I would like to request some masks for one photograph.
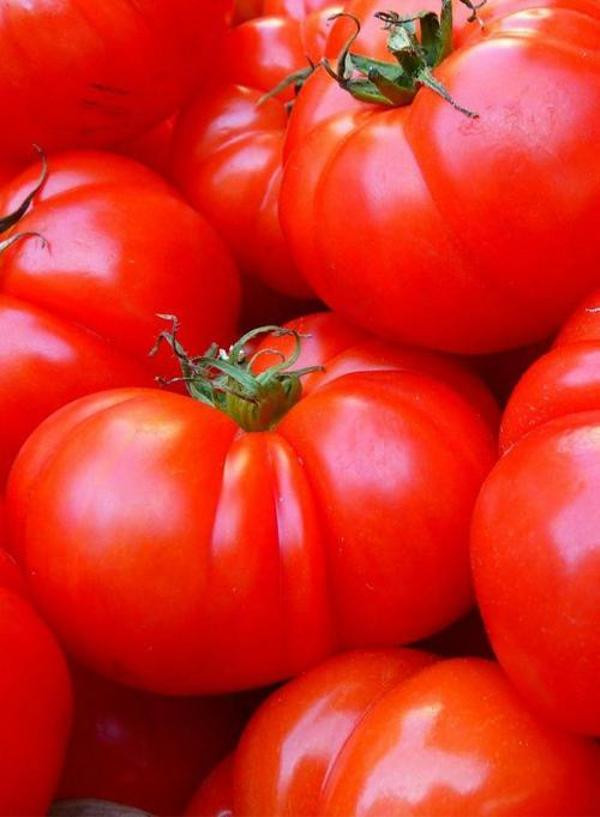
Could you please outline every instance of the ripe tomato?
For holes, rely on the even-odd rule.
[[[230,817],[233,800],[233,770],[234,756],[230,755],[225,758],[215,767],[197,790],[192,799],[188,804],[185,813],[186,817]]]
[[[481,491],[473,519],[472,550],[477,596],[494,651],[507,673],[532,704],[566,728],[600,736],[600,699],[596,688],[600,668],[600,599],[597,591],[600,581],[600,547],[597,534],[600,519],[598,496],[600,489],[600,411],[569,414],[539,425],[513,445],[495,467]]]
[[[600,409],[600,292],[594,292],[576,311],[563,328],[550,351],[535,362],[524,375],[514,391],[506,408],[502,423],[501,446],[505,451],[526,432],[553,418],[576,412]]]
[[[248,696],[204,698],[167,698],[125,688],[78,668],[74,672],[75,711],[73,728],[57,797],[61,799],[95,798],[124,804],[146,810],[153,814],[179,815],[197,784],[227,752],[233,748],[253,703]]]
[[[231,0],[138,0],[134,3],[116,0],[30,0],[4,0],[0,20],[0,51],[2,55],[2,73],[0,79],[0,103],[10,120],[10,127],[4,127],[0,136],[0,154],[3,160],[27,160],[32,143],[41,144],[47,152],[69,148],[111,146],[136,135],[175,111],[193,91],[202,73],[218,51],[218,42],[225,30],[225,18],[231,7]]]
[[[532,815],[597,815],[600,811],[600,750],[591,741],[562,733],[532,715],[494,663],[474,658],[432,662],[432,657],[421,651],[397,650],[350,653],[333,658],[279,689],[262,704],[245,729],[229,772],[229,781],[222,779],[221,803],[229,805],[235,817],[263,814],[312,817],[363,815],[446,817],[453,815],[508,817]],[[217,781],[209,779],[188,807],[188,814],[209,815],[209,796]]]
[[[292,98],[292,90],[259,104],[260,98],[291,73],[308,67],[308,57],[317,63],[323,53],[328,16],[334,11],[330,9],[299,21],[286,17],[256,19],[239,26],[230,33],[225,49],[224,70],[228,81],[216,85],[212,91],[205,88],[179,118],[173,144],[173,177],[189,201],[214,225],[233,251],[243,272],[288,295],[307,298],[312,292],[292,263],[280,229],[278,211],[279,192],[282,168],[282,150],[288,118],[284,103]]]
[[[130,160],[107,154],[78,152],[52,157],[48,179],[34,199],[32,208],[12,231],[25,236],[0,255],[0,486],[17,451],[30,432],[55,409],[84,394],[121,385],[151,385],[153,375],[165,370],[166,363],[150,362],[148,353],[162,324],[155,313],[172,311],[185,317],[190,340],[202,350],[216,337],[226,340],[232,334],[238,307],[238,279],[230,257],[212,229],[155,174]],[[33,187],[40,169],[33,167],[0,191],[0,214],[13,212]],[[28,233],[39,233],[43,240]]]
[[[234,20],[238,23],[243,21],[262,16],[285,15],[299,20],[313,12],[318,11],[331,5],[331,0],[237,0]]]
[[[486,27],[465,23],[468,11],[457,9],[456,48],[433,72],[456,102],[479,115],[471,119],[426,87],[419,90],[410,106],[398,107],[367,105],[343,93],[323,70],[307,83],[292,117],[280,203],[281,222],[297,267],[324,302],[358,323],[389,338],[472,354],[520,346],[548,336],[597,280],[600,233],[595,227],[600,186],[600,165],[595,147],[600,138],[600,6],[587,0],[532,2],[525,0],[495,0],[480,13]],[[346,8],[365,24],[352,52],[383,57],[386,35],[372,15],[381,8],[381,0],[354,0]],[[417,0],[397,0],[387,5],[404,16],[438,4]],[[333,30],[328,53],[352,31],[353,23],[342,19],[343,37]],[[558,114],[558,98],[569,98],[569,105]],[[310,89],[334,88],[316,98]]]
[[[0,814],[18,816],[45,815],[57,784],[64,755],[70,724],[72,703],[69,677],[63,657],[51,634],[30,606],[17,592],[19,581],[7,556],[0,552],[0,702]]]
[[[480,383],[456,364],[425,352],[386,349],[379,341],[360,339],[336,318],[323,319],[305,355],[324,364],[327,371],[309,376],[301,400],[295,376],[260,373],[261,393],[256,403],[239,396],[253,374],[242,366],[244,385],[217,382],[217,392],[237,421],[201,401],[156,390],[122,389],[84,398],[55,413],[27,440],[12,472],[7,498],[13,547],[25,567],[34,597],[75,655],[104,675],[163,693],[223,691],[262,685],[294,674],[341,647],[411,642],[443,628],[469,608],[472,599],[468,555],[468,529],[475,496],[495,457],[495,437],[487,413],[490,399]],[[272,353],[279,339],[268,337],[260,351],[282,367],[281,357]],[[192,392],[209,384],[194,376]],[[206,372],[226,364],[213,357]],[[241,345],[237,344],[227,359],[235,362]]]

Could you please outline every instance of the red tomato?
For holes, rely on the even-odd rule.
[[[576,311],[563,328],[551,350],[537,360],[525,374],[517,386],[506,408],[502,423],[501,445],[505,451],[526,432],[551,419],[576,412],[600,409],[600,292],[594,292]]]
[[[598,498],[600,487],[600,411],[575,413],[544,423],[520,439],[499,462],[482,488],[473,519],[472,550],[476,588],[481,610],[495,653],[512,680],[534,705],[568,729],[600,736],[600,701],[597,684],[600,668],[600,598],[597,590],[600,582],[600,546],[597,533],[600,517]]]
[[[230,33],[224,59],[228,81],[215,86],[212,92],[205,88],[184,112],[178,121],[173,146],[173,176],[186,197],[217,229],[232,249],[243,272],[288,295],[307,298],[311,291],[292,263],[280,229],[278,211],[279,192],[282,168],[282,150],[288,118],[284,102],[293,96],[292,91],[259,104],[260,98],[291,73],[308,67],[308,57],[317,63],[323,52],[329,11],[314,14],[300,22],[288,17],[262,18],[243,24]]]
[[[314,84],[335,89],[316,98],[306,85],[293,118],[280,200],[281,223],[297,266],[321,299],[350,319],[388,338],[472,354],[520,346],[548,336],[597,280],[600,234],[596,227],[600,181],[600,165],[595,147],[600,139],[600,6],[588,0],[530,2],[526,0],[495,0],[480,12],[486,28],[464,22],[469,11],[459,6],[455,49],[433,73],[458,103],[479,115],[470,119],[426,87],[418,91],[411,105],[397,108],[368,105],[345,95],[322,70],[315,75]],[[346,9],[365,23],[353,51],[382,57],[386,35],[372,15],[381,8],[381,0],[354,0]],[[387,5],[405,15],[438,5],[417,0],[397,0]],[[342,43],[353,24],[343,19],[343,36],[333,31],[327,51]],[[569,105],[556,115],[556,99],[569,98]]]
[[[349,816],[424,817],[489,817],[593,815],[600,813],[600,752],[593,742],[558,731],[532,715],[494,663],[477,659],[457,659],[432,663],[432,656],[412,650],[387,650],[339,655],[273,693],[250,720],[236,751],[228,801],[235,817],[263,814],[297,817]],[[201,801],[202,788],[188,809],[188,814],[208,815],[214,812],[194,809]]]
[[[240,22],[261,16],[269,16],[274,15],[281,16],[285,15],[299,20],[313,12],[327,7],[331,4],[331,0],[237,0],[236,5],[235,22]]]
[[[117,144],[139,133],[174,112],[194,90],[202,73],[210,64],[218,50],[232,0],[138,0],[134,3],[114,0],[4,0],[0,22],[0,51],[2,55],[2,74],[0,80],[0,103],[10,120],[10,127],[4,127],[0,136],[0,155],[4,160],[27,159],[32,143],[41,144],[47,152],[74,147],[103,147]]]
[[[153,169],[162,175],[167,176],[170,166],[173,136],[176,122],[176,116],[171,116],[135,138],[114,148],[116,152],[132,158]]]
[[[330,317],[313,322],[314,336],[299,364],[317,358],[329,371],[308,377],[302,399],[290,408],[297,393],[294,378],[276,380],[260,402],[255,426],[242,418],[255,404],[229,395],[231,412],[254,431],[244,431],[224,413],[189,397],[145,389],[116,390],[82,399],[54,414],[28,439],[13,470],[7,504],[15,550],[22,558],[35,598],[75,654],[102,674],[163,693],[223,691],[265,684],[294,674],[340,647],[410,642],[443,628],[470,608],[471,592],[467,540],[472,507],[482,481],[495,458],[495,438],[489,418],[490,399],[480,383],[454,363],[424,352],[390,349]],[[267,338],[262,349],[277,347],[277,338]]]
[[[248,697],[184,698],[167,698],[137,691],[109,682],[78,668],[74,673],[75,711],[73,729],[57,797],[62,799],[95,798],[126,804],[157,814],[180,814],[199,780],[234,746],[245,719],[250,714],[252,701]]]
[[[0,255],[0,488],[16,452],[28,435],[53,410],[84,394],[121,385],[151,385],[153,375],[166,371],[168,357],[152,362],[147,355],[164,323],[155,314],[170,311],[185,319],[189,340],[202,351],[215,338],[230,339],[237,316],[239,294],[237,276],[230,257],[212,229],[157,176],[133,161],[103,153],[70,153],[52,158],[49,177],[26,215],[12,233],[38,233],[48,242],[46,247],[38,237],[24,237]],[[12,212],[31,190],[40,168],[32,168],[0,192],[0,214]]]
[[[18,581],[7,557],[0,550],[0,708],[0,814],[15,817],[46,814],[57,785],[70,727],[72,702],[69,677],[63,657],[51,634],[30,606],[16,592]]]

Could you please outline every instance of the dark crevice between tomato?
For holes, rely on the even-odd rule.
[[[334,69],[325,57],[320,63],[341,88],[360,101],[387,107],[399,107],[409,105],[421,87],[428,87],[456,109],[469,118],[477,118],[478,114],[465,108],[455,101],[443,84],[436,79],[432,72],[452,51],[452,39],[453,21],[452,0],[443,0],[439,16],[433,12],[424,11],[412,16],[402,16],[393,11],[377,12],[374,16],[383,23],[388,35],[387,48],[396,61],[395,63],[373,59],[353,52],[352,48],[360,33],[362,23],[354,16],[345,12],[335,15],[332,19],[348,18],[354,22],[356,29],[345,45]],[[476,11],[487,1],[460,0],[472,11],[468,22],[480,21]]]
[[[46,156],[44,152],[37,144],[33,146],[38,153],[42,164],[40,175],[34,187],[17,208],[11,213],[0,218],[0,235],[6,232],[18,223],[26,213],[38,192],[43,188],[48,176],[48,168]],[[29,232],[16,233],[0,241],[0,253],[22,239],[32,237],[37,237],[45,248],[49,245],[46,239],[40,233],[28,231]]]
[[[181,377],[167,379],[156,378],[163,386],[183,381],[190,396],[228,415],[245,431],[262,431],[271,429],[298,401],[302,394],[301,378],[310,373],[324,370],[318,365],[290,371],[300,356],[302,335],[295,330],[274,326],[264,326],[248,332],[226,351],[214,343],[203,356],[192,356],[188,354],[178,339],[179,323],[174,315],[158,315],[163,319],[171,322],[171,329],[161,332],[150,355],[156,354],[162,342],[168,344],[178,360],[182,373]],[[287,357],[275,349],[263,349],[254,354],[248,354],[247,347],[259,337],[268,334],[278,337],[285,335],[293,336],[295,343],[294,351]],[[258,356],[269,354],[277,357],[279,361],[257,374],[253,368]]]

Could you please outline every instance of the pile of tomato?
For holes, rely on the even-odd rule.
[[[600,18],[598,0],[330,0],[5,0],[0,5],[0,572],[0,817],[129,814],[236,817],[551,817],[600,815]]]

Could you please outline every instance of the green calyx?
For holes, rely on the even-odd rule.
[[[34,144],[34,146],[40,157],[42,165],[40,176],[34,187],[17,208],[11,213],[0,218],[0,236],[8,231],[20,221],[27,211],[35,197],[45,183],[47,178],[48,172],[46,156],[41,148]],[[6,238],[0,240],[0,253],[24,238],[31,237],[35,237],[39,238],[44,246],[48,246],[46,240],[39,233],[31,232],[25,232],[21,233],[17,232],[10,235]]]
[[[342,88],[361,101],[388,107],[400,107],[410,104],[421,87],[426,86],[470,119],[479,115],[463,107],[455,101],[447,90],[433,75],[433,70],[452,52],[452,35],[453,23],[452,0],[442,0],[441,13],[421,12],[412,16],[402,16],[393,11],[379,12],[374,16],[383,23],[388,35],[387,47],[395,62],[377,60],[354,53],[352,49],[361,29],[360,21],[352,15],[345,13],[336,15],[330,19],[350,18],[356,24],[356,30],[349,39],[342,51],[335,70],[325,58],[321,64]],[[487,0],[475,4],[470,0],[461,0],[472,12],[469,21],[478,20],[477,11]]]
[[[202,356],[190,356],[178,340],[179,322],[174,315],[158,315],[171,323],[171,329],[161,332],[151,354],[155,354],[162,342],[167,343],[177,357],[182,373],[181,377],[166,380],[162,378],[157,379],[164,385],[183,381],[191,397],[228,415],[245,431],[264,431],[273,427],[302,396],[301,376],[323,369],[317,366],[290,371],[300,356],[302,335],[295,331],[276,326],[264,326],[247,333],[227,350],[221,349],[215,343]],[[249,357],[246,347],[253,339],[266,334],[271,334],[276,337],[287,335],[294,337],[295,345],[292,354],[287,357],[275,349],[264,349]],[[259,355],[271,354],[279,358],[278,362],[257,374],[252,369]]]

